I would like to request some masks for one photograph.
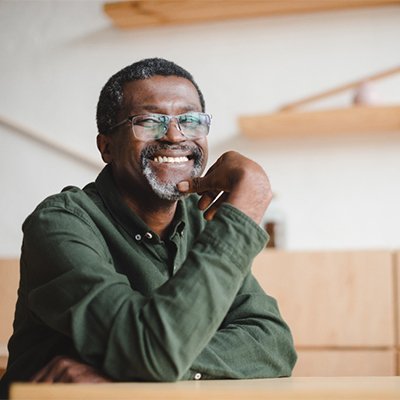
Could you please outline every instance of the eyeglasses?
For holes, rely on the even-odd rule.
[[[128,122],[131,123],[133,134],[139,140],[144,141],[159,140],[167,133],[171,120],[175,120],[177,129],[188,139],[198,139],[207,136],[212,118],[210,114],[199,112],[189,112],[184,114],[173,116],[161,114],[147,114],[131,116],[113,126],[111,130]]]

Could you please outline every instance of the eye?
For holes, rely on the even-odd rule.
[[[185,127],[188,128],[195,128],[199,126],[202,122],[199,114],[193,113],[189,113],[180,116],[179,121],[180,125]]]
[[[150,115],[141,115],[143,116],[138,116],[133,119],[132,123],[137,126],[141,126],[147,128],[153,128],[157,127],[162,123],[158,117]]]

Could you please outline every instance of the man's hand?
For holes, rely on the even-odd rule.
[[[199,207],[202,210],[206,210],[204,215],[207,220],[212,220],[222,202],[226,202],[231,204],[243,212],[259,224],[272,198],[272,193],[268,178],[264,171],[258,164],[251,160],[234,151],[230,151],[223,154],[207,172],[204,177],[178,183],[177,187],[180,192],[185,193],[192,193],[196,192],[200,194]]]
[[[58,356],[54,358],[45,366],[31,378],[31,382],[40,382],[53,383],[57,382],[68,383],[93,383],[112,382],[111,380],[103,375],[96,369],[88,365],[64,356]]]

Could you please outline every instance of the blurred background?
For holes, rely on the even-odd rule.
[[[270,176],[274,197],[262,224],[274,230],[273,244],[278,251],[262,251],[253,264],[253,272],[265,290],[278,300],[282,313],[292,330],[299,357],[294,376],[400,375],[400,150],[400,0],[303,0],[299,1],[249,0],[162,0],[109,3],[106,14],[104,1],[4,1],[0,2],[0,180],[1,184],[0,259],[0,376],[4,370],[8,356],[6,344],[10,336],[19,277],[18,260],[22,238],[21,223],[41,200],[68,185],[82,186],[94,180],[103,166],[95,144],[96,135],[95,112],[99,92],[110,76],[127,65],[146,57],[163,57],[181,65],[193,74],[204,94],[208,111],[214,115],[209,137],[210,165],[223,152],[234,149],[259,162]],[[131,23],[136,9],[141,27],[122,29],[116,25]],[[317,94],[317,101],[297,103]],[[165,24],[171,18],[182,23]],[[281,12],[264,12],[269,7]]]
[[[173,61],[191,71],[204,94],[208,111],[214,115],[209,139],[211,163],[224,151],[235,149],[261,163],[269,175],[275,196],[266,218],[278,225],[277,247],[287,250],[381,249],[400,249],[400,129],[371,132],[352,130],[344,134],[324,134],[270,135],[269,127],[259,126],[260,137],[251,138],[244,135],[237,119],[242,116],[274,113],[286,104],[398,66],[400,62],[400,8],[398,4],[373,7],[280,15],[128,29],[117,28],[103,10],[104,1],[0,1],[0,172],[1,192],[0,257],[18,257],[22,238],[21,223],[41,200],[68,185],[82,186],[95,179],[102,165],[95,143],[96,134],[95,111],[99,92],[108,78],[122,67],[146,57],[162,57]],[[400,73],[372,83],[367,92],[381,105],[400,105]],[[352,107],[355,90],[347,90],[307,107],[336,109]],[[27,137],[28,133],[73,154],[69,155]]]

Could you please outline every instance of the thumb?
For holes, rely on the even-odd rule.
[[[206,177],[203,178],[199,177],[195,177],[190,180],[182,181],[177,184],[177,189],[182,193],[201,193],[208,190],[206,186],[207,186],[207,181]]]
[[[177,184],[177,189],[182,193],[189,193],[190,191],[190,181],[182,181]]]

